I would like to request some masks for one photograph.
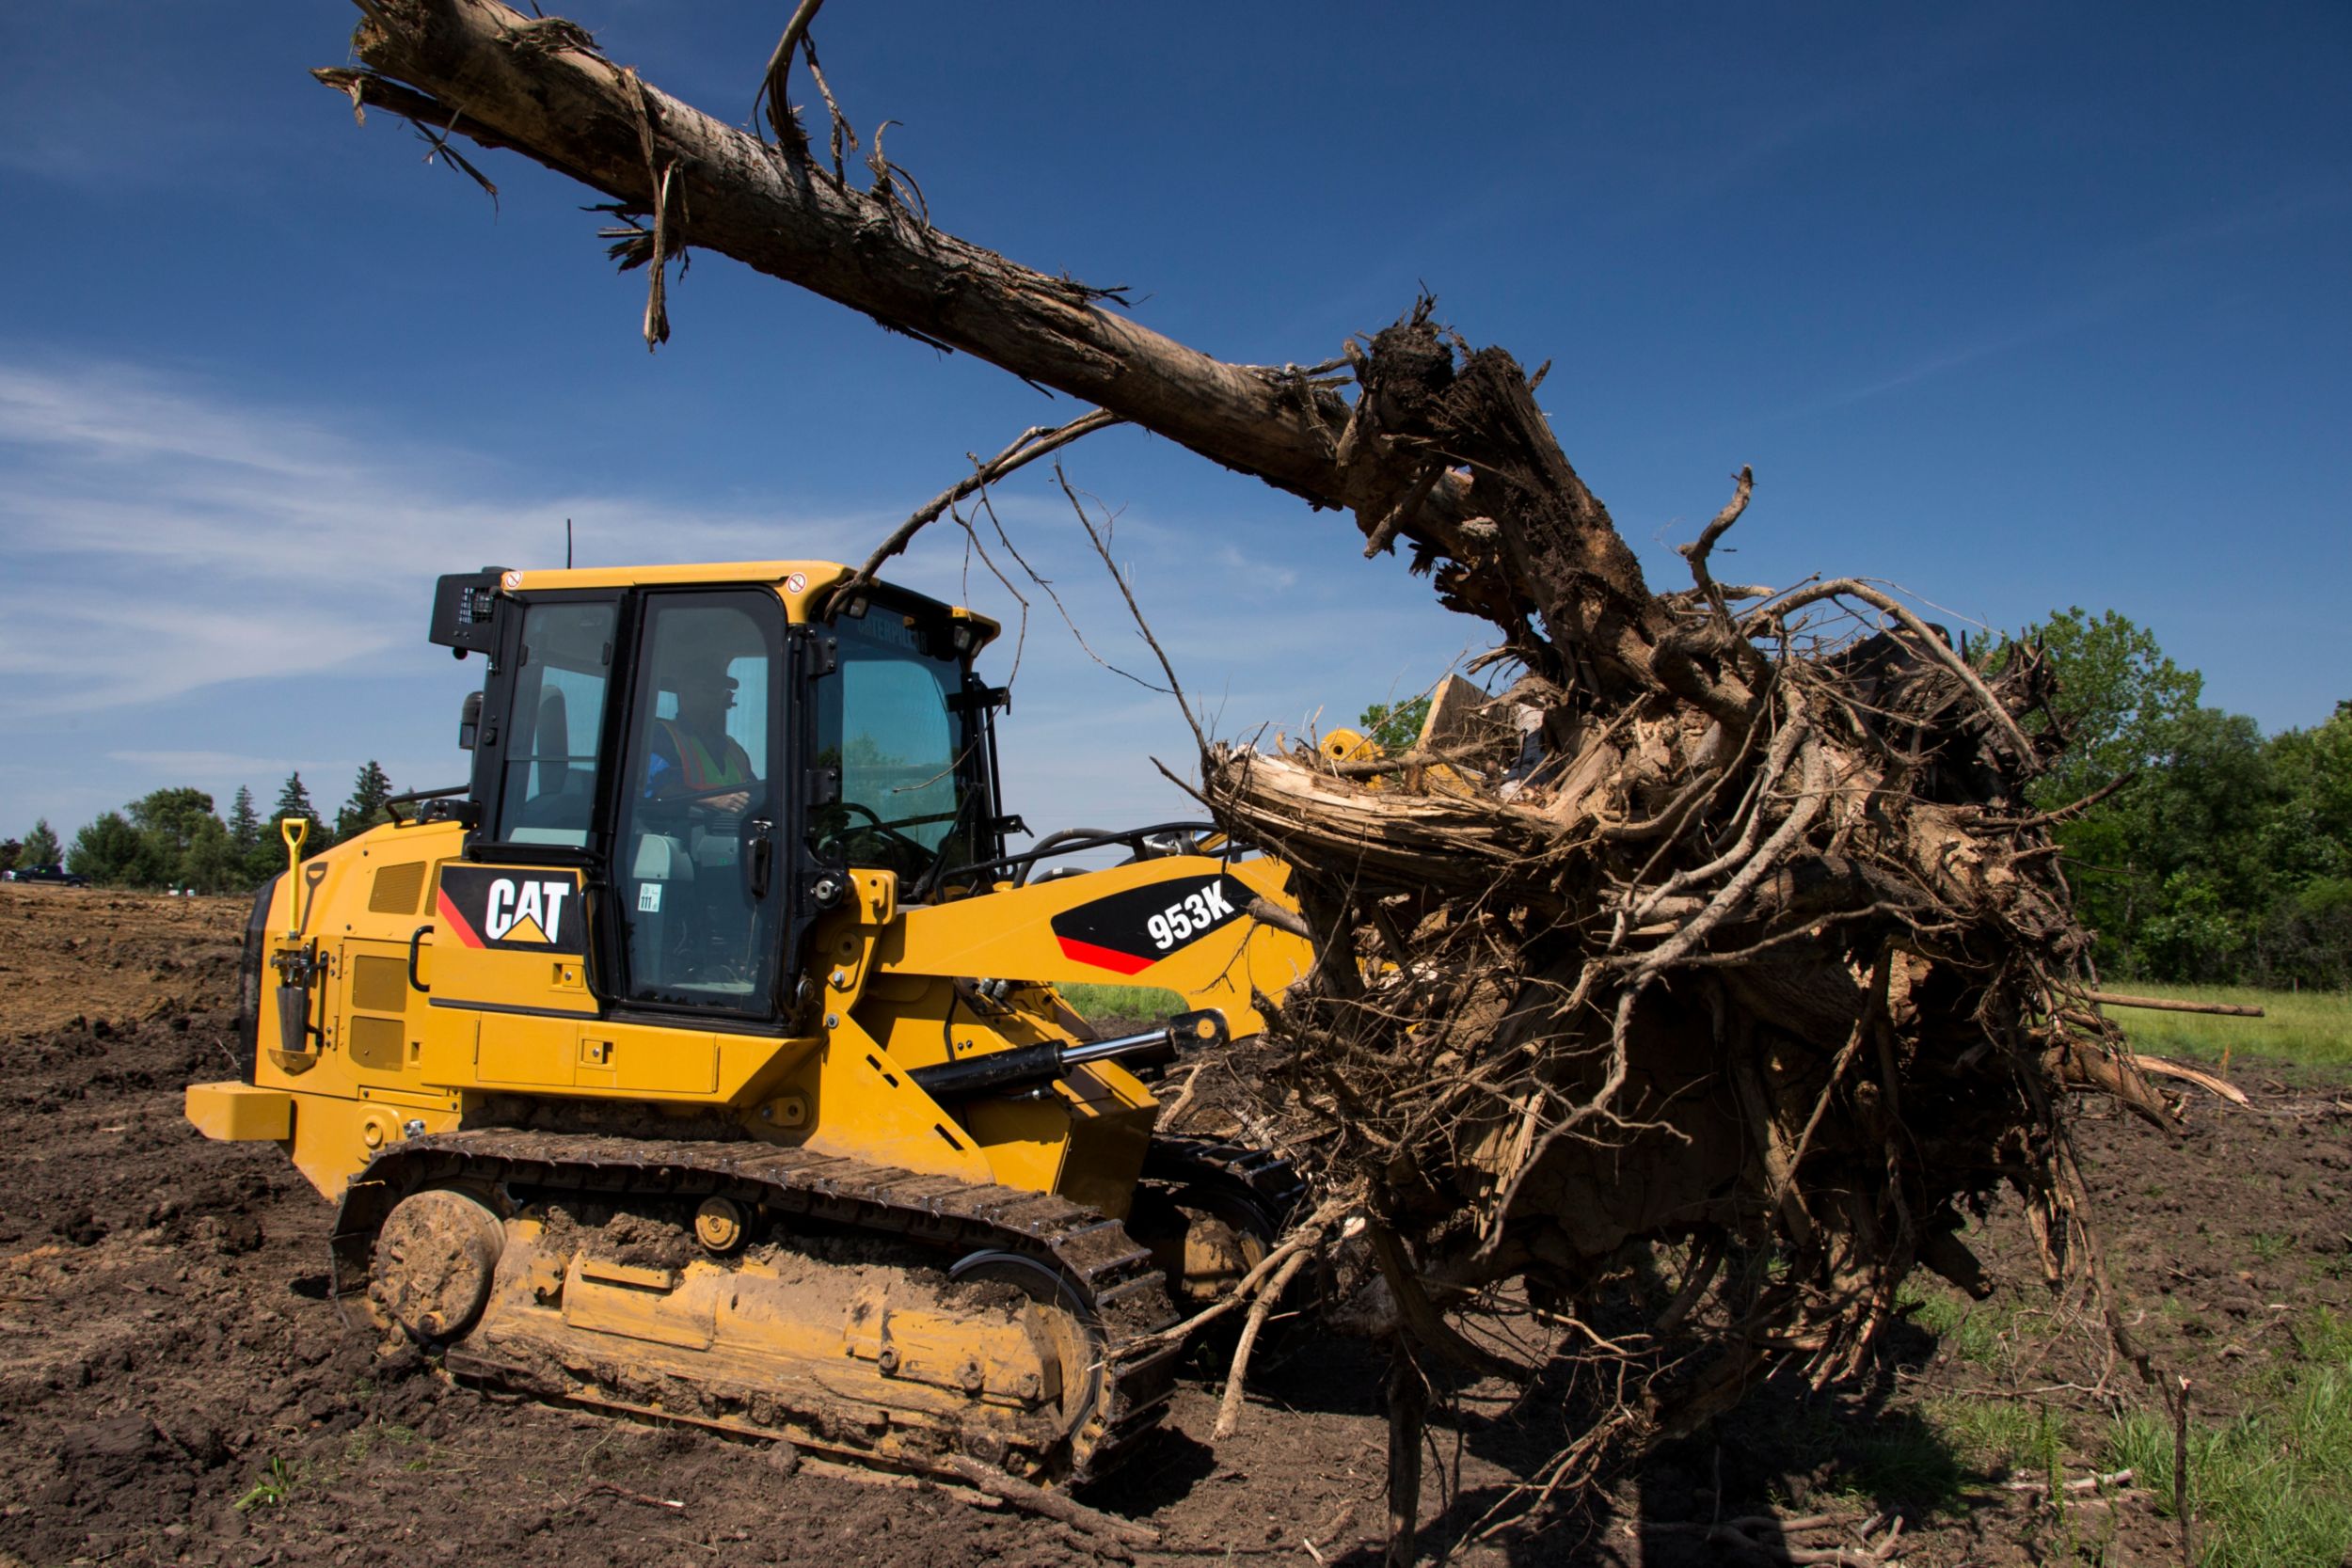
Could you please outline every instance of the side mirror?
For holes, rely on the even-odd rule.
[[[463,750],[473,751],[477,743],[484,695],[481,691],[472,691],[465,696],[461,709],[461,719],[457,744]]]

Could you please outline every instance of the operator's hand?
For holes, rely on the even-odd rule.
[[[750,792],[746,789],[734,791],[707,798],[707,805],[711,811],[719,815],[733,816],[740,816],[748,807],[750,800]]]

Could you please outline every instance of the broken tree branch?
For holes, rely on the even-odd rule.
[[[800,0],[763,73],[761,86],[753,103],[755,118],[764,106],[780,148],[798,143],[800,133],[794,122],[786,91],[792,58],[824,0]]]
[[[2068,993],[2105,1006],[2212,1015],[2258,1018],[2265,1016],[2264,1008],[2258,1006],[2211,1003],[2184,999],[2164,998],[2090,990],[2076,990]]]
[[[1058,427],[1032,427],[985,463],[975,460],[975,471],[919,508],[875,548],[863,564],[833,591],[836,598],[871,584],[884,562],[904,551],[917,532],[962,500],[1009,476],[1032,461],[1058,450],[1090,433],[1121,422],[1116,415],[1098,409]]]

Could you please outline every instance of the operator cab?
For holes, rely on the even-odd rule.
[[[852,869],[894,872],[901,903],[938,897],[954,870],[1000,858],[1017,820],[1000,816],[992,717],[1006,696],[974,675],[972,657],[997,631],[985,618],[879,584],[835,594],[850,573],[833,562],[771,562],[626,571],[487,571],[440,579],[432,640],[490,659],[483,692],[469,699],[461,741],[475,752],[467,798],[440,808],[467,821],[466,863],[546,870],[544,879],[443,877],[440,911],[463,943],[578,948],[596,1006],[623,1012],[694,1013],[723,1028],[790,1023],[808,927],[845,895]],[[577,892],[578,927],[561,920],[567,887]]]

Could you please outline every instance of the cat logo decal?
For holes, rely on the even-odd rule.
[[[475,866],[448,865],[442,870],[437,904],[437,912],[460,942],[472,948],[576,954],[585,951],[585,920],[580,909],[579,873]]]

